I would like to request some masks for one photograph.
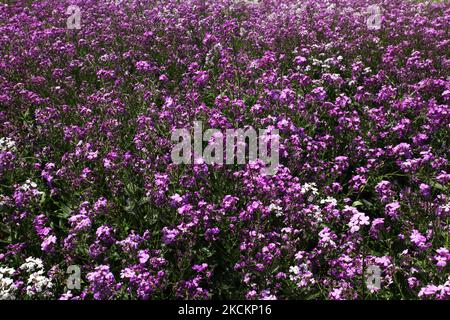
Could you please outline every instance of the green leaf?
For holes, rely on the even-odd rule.
[[[447,191],[447,188],[440,184],[441,183],[433,182],[434,181],[430,182],[430,184],[432,187],[437,189],[441,191]]]
[[[73,210],[68,206],[64,204],[62,204],[58,213],[57,216],[61,218],[67,219],[71,214]]]
[[[363,202],[362,202],[358,200],[358,201],[353,202],[352,206],[355,207],[359,206],[363,206],[364,205]]]

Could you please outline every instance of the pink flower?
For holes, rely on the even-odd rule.
[[[437,255],[434,256],[434,258],[437,262],[436,264],[437,266],[442,268],[446,266],[447,264],[447,262],[450,258],[449,250],[443,247],[436,250],[437,254]]]
[[[298,56],[294,58],[294,62],[299,65],[302,65],[306,64],[307,60],[305,57],[301,56]]]

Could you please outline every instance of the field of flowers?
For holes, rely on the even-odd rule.
[[[450,139],[450,6],[448,1],[366,0],[270,0],[250,1],[226,0],[40,0],[1,1],[0,12],[0,299],[450,299],[450,173],[449,169]],[[262,161],[239,164],[173,164],[171,132],[177,128],[192,128],[194,121],[203,121],[204,127],[221,129],[253,127],[279,129],[279,167],[275,175],[262,174]]]

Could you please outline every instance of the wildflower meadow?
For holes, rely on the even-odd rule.
[[[450,35],[450,6],[449,1],[367,0],[2,0],[0,4],[0,299],[13,300],[169,300],[288,300],[421,299],[444,300],[450,299]]]

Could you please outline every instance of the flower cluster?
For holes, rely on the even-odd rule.
[[[32,1],[18,0],[0,4],[0,257],[0,299],[449,299],[450,193],[450,97],[448,24],[450,12],[449,1],[355,0],[268,0],[252,1],[228,0]],[[173,130],[182,128],[193,132],[195,121],[201,121],[205,130],[243,128],[279,130],[279,165],[274,175],[264,174],[264,164],[258,160],[239,164],[195,162],[176,165],[171,159]],[[79,276],[80,288],[71,286],[67,278]],[[66,272],[70,266],[79,266],[80,275]],[[376,276],[379,286],[368,286],[368,278]],[[368,270],[380,270],[380,275],[368,274]]]

